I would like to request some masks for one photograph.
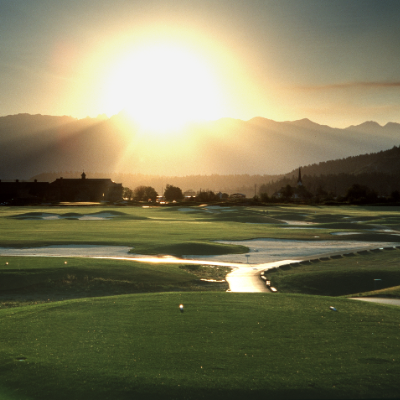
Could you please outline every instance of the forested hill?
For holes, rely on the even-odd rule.
[[[303,184],[312,195],[325,195],[330,193],[333,196],[345,196],[348,190],[352,185],[356,184],[364,186],[374,191],[381,196],[390,196],[393,191],[400,191],[400,147],[392,147],[392,149],[375,153],[356,156],[309,165],[301,168]],[[287,185],[296,186],[298,178],[298,168],[282,177],[266,183],[260,187],[260,193],[266,193],[270,196],[283,187]]]
[[[308,175],[313,175],[317,176],[322,175],[346,173],[354,175],[357,175],[365,173],[380,173],[393,174],[400,171],[400,147],[394,146],[392,149],[369,154],[347,157],[347,158],[332,160],[315,164],[303,166],[302,169],[302,173]],[[286,176],[290,176],[296,173],[297,169],[285,175]]]
[[[301,168],[304,186],[315,196],[319,191],[344,196],[349,188],[354,184],[360,184],[371,188],[381,195],[389,195],[396,190],[400,190],[400,147],[393,147],[392,149],[375,153],[324,162],[307,166]],[[153,186],[160,194],[167,183],[180,187],[183,191],[191,189],[196,192],[200,190],[211,190],[215,192],[243,193],[250,197],[257,193],[267,193],[271,196],[275,192],[288,184],[295,187],[298,177],[298,168],[284,175],[255,175],[243,174],[221,175],[217,174],[207,175],[170,176],[156,175],[114,173],[109,176],[105,173],[88,172],[88,178],[99,178],[110,177],[117,182],[122,182],[124,186],[133,189],[139,185]],[[62,176],[66,178],[79,178],[82,171],[73,172],[57,172],[40,174],[31,178],[40,181],[52,181]]]

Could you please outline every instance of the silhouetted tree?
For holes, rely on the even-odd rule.
[[[316,191],[316,196],[320,197],[324,197],[328,194],[326,190],[325,190],[321,184],[319,184]]]
[[[157,197],[158,194],[153,187],[149,186],[139,186],[134,189],[133,194],[133,199],[137,201],[155,201]]]
[[[269,202],[270,200],[270,199],[267,193],[260,193],[260,200],[263,202]]]
[[[123,187],[123,198],[128,200],[132,200],[133,196],[133,192],[130,188],[126,187]]]
[[[284,189],[283,188],[282,194],[285,199],[290,199],[292,197],[293,193],[293,189],[288,183]]]
[[[183,196],[182,190],[178,187],[176,187],[172,185],[167,184],[164,192],[164,196],[167,201],[178,201],[182,200]]]
[[[209,190],[207,191],[201,191],[197,193],[196,197],[197,201],[204,202],[210,202],[218,200],[216,195],[213,191]]]
[[[369,203],[376,202],[378,198],[377,192],[371,189],[364,185],[357,184],[353,184],[348,190],[347,192],[346,199],[351,202],[354,203]]]
[[[150,200],[154,202],[156,199],[158,195],[158,192],[152,187],[148,186],[146,189],[145,194],[145,199]]]
[[[399,202],[400,200],[400,192],[397,190],[396,190],[391,193],[391,199],[395,202]]]

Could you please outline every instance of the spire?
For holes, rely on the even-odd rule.
[[[86,175],[84,171],[81,175],[81,176],[83,180],[86,179]]]
[[[300,186],[304,185],[302,183],[301,173],[301,169],[299,166],[299,172],[297,185]]]

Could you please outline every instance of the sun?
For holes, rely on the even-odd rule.
[[[217,80],[213,74],[210,64],[190,49],[169,44],[157,44],[136,49],[119,61],[112,69],[106,91],[107,107],[107,113],[112,114],[125,109],[143,130],[163,133],[179,129],[188,122],[211,120],[220,117],[221,101]]]

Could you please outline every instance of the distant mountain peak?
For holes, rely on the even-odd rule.
[[[358,125],[352,125],[347,128],[348,129],[378,129],[383,127],[378,123],[375,121],[366,121]]]
[[[319,128],[323,126],[326,127],[324,126],[314,122],[307,118],[303,118],[303,119],[292,121],[285,121],[285,123],[298,126],[305,128]]]
[[[252,123],[263,123],[267,122],[276,123],[274,120],[259,116],[255,117],[254,117],[247,121],[247,122]]]
[[[186,125],[180,136],[167,136],[157,141],[152,135],[140,135],[133,120],[127,114],[119,113],[107,119],[74,119],[70,117],[56,117],[24,114],[0,118],[0,179],[26,179],[45,171],[76,171],[80,165],[91,171],[140,172],[144,174],[157,174],[161,171],[168,176],[224,174],[259,174],[276,175],[303,165],[307,165],[384,150],[400,144],[400,124],[388,124],[385,128],[374,122],[370,121],[348,130],[320,125],[306,118],[291,122],[278,122],[265,118],[257,117],[247,121],[229,118]],[[179,163],[175,162],[179,143]]]
[[[400,125],[399,123],[391,122],[389,122],[385,124],[384,127],[384,128],[389,127],[394,127],[398,128]]]
[[[313,123],[314,125],[314,122],[307,118],[303,118],[303,119],[292,121],[295,123]]]

